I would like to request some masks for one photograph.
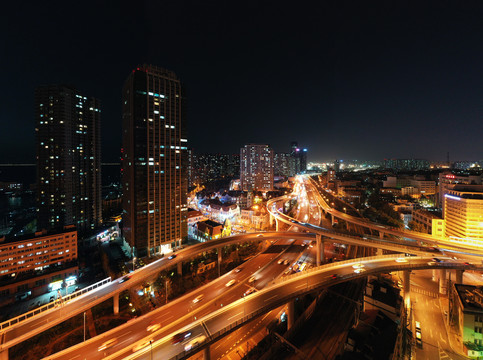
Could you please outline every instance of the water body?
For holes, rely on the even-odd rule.
[[[27,189],[36,183],[36,164],[12,164],[10,165],[0,165],[0,182],[18,182],[23,184],[23,188]],[[106,186],[112,183],[120,183],[120,164],[103,164],[101,168],[102,185]]]

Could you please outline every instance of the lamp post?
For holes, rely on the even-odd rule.
[[[151,352],[151,360],[153,359],[152,348],[152,344],[153,340],[150,340],[150,345],[151,349],[150,354]]]
[[[86,339],[86,312],[83,313],[84,330],[84,343]]]

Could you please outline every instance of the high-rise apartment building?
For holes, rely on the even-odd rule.
[[[295,159],[288,153],[274,153],[274,176],[281,176],[290,177],[296,175],[295,164]]]
[[[447,237],[460,241],[469,242],[479,246],[483,245],[483,185],[454,185],[448,189],[445,195],[445,205],[444,209],[445,231]]]
[[[304,173],[307,169],[307,149],[305,148],[302,149],[298,147],[298,143],[294,141],[295,142],[291,142],[291,156],[294,160],[295,165],[295,174],[300,173]]]
[[[37,171],[38,229],[57,229],[73,224],[81,233],[96,227],[102,222],[101,179],[100,102],[96,98],[83,96],[75,89],[69,86],[59,85],[39,86],[35,91],[36,144],[37,148]]]
[[[240,165],[239,154],[200,154],[192,153],[190,162],[191,174],[190,178],[191,182],[190,184],[204,184],[217,180],[238,177],[239,175]]]
[[[181,82],[173,72],[151,65],[142,65],[132,71],[125,82],[123,90],[123,139],[122,162],[123,212],[123,230],[125,238],[137,256],[143,256],[169,252],[187,236],[187,161],[188,163],[185,113],[185,100]]]
[[[240,149],[240,171],[241,189],[245,191],[259,190],[261,191],[272,190],[273,186],[274,171],[273,160],[274,156],[273,151],[268,145],[249,144]]]

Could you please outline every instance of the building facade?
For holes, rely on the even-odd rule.
[[[187,147],[184,92],[180,81],[174,73],[165,69],[149,65],[142,65],[133,70],[126,80],[123,90],[123,137],[122,160],[123,214],[123,231],[127,242],[137,256],[143,256],[171,252],[173,247],[179,245],[187,235]]]
[[[81,232],[96,228],[102,221],[101,184],[101,161],[100,116],[101,112],[99,99],[84,96],[72,87],[60,85],[40,86],[35,91],[36,145],[37,149],[38,229],[58,229],[64,226],[73,225]]]
[[[445,195],[444,217],[446,226],[445,232],[447,237],[456,241],[460,241],[477,245],[483,245],[483,185],[453,185]]]
[[[305,148],[299,148],[298,143],[294,141],[295,142],[291,142],[291,152],[290,154],[293,160],[294,168],[294,173],[290,176],[294,176],[296,174],[300,173],[304,173],[307,169],[307,149]]]
[[[480,359],[483,355],[483,288],[478,286],[454,283],[451,289],[449,300],[449,322],[455,325],[458,334],[463,344],[464,350],[469,358],[474,359]]]
[[[482,185],[482,175],[472,175],[460,174],[447,171],[439,174],[438,189],[438,201],[437,206],[441,207],[444,213],[445,200],[445,196],[450,188],[455,184],[474,185]]]
[[[75,283],[78,270],[77,257],[77,232],[72,225],[62,230],[51,232],[41,231],[31,235],[9,238],[0,238],[0,303],[23,299],[33,295],[38,295],[58,288],[53,286],[62,286],[64,281],[71,281]]]
[[[246,191],[258,190],[261,191],[268,191],[273,189],[274,171],[273,160],[274,156],[273,151],[268,145],[249,144],[241,148],[240,157],[240,170],[241,190]]]

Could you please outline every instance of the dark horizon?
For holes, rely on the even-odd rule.
[[[81,9],[66,3],[32,3],[24,10],[19,4],[7,3],[1,26],[4,34],[4,54],[0,60],[6,76],[0,93],[4,102],[0,114],[0,163],[35,162],[35,145],[33,92],[35,87],[45,84],[72,84],[86,96],[94,96],[102,102],[102,161],[118,162],[121,144],[121,88],[129,73],[139,64],[147,63],[173,70],[185,85],[188,101],[188,146],[198,153],[237,153],[246,143],[268,143],[278,152],[288,152],[291,140],[308,149],[308,161],[318,162],[341,159],[419,158],[444,162],[449,151],[451,160],[482,160],[483,154],[482,85],[483,50],[480,45],[483,34],[483,3],[476,1],[414,5],[385,3],[374,7],[354,1],[348,5],[323,3],[313,6],[273,4],[180,3],[144,1],[136,5],[122,1],[113,9],[109,4],[87,3]]]

